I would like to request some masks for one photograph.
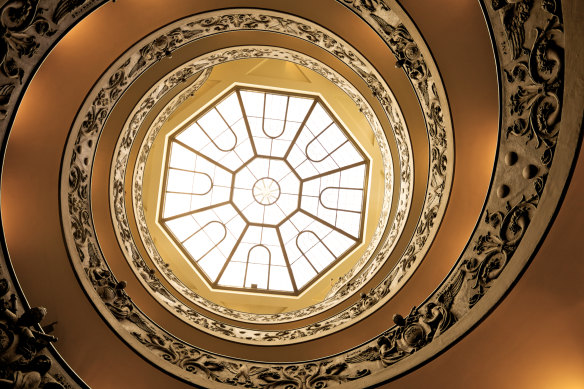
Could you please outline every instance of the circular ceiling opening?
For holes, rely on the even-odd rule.
[[[201,112],[170,135],[167,145],[158,220],[167,234],[180,249],[212,288],[299,295],[362,243],[367,200],[370,159],[319,96],[274,90],[235,86],[214,100]]]

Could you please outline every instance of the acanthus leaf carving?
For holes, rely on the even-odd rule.
[[[478,255],[485,255],[482,260],[473,257],[464,261],[463,266],[470,276],[470,280],[475,281],[471,287],[474,292],[470,297],[468,302],[470,307],[476,304],[484,295],[492,283],[500,274],[514,253],[526,230],[529,225],[532,215],[539,201],[539,195],[536,194],[527,199],[523,197],[514,207],[508,204],[506,212],[500,211],[492,213],[486,212],[485,222],[492,226],[493,230],[479,236],[473,249]]]

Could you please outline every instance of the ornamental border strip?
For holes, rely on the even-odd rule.
[[[559,173],[559,183],[549,172],[558,172],[553,163],[558,139],[577,140],[581,129],[568,129],[567,138],[559,136],[563,97],[563,50],[564,38],[561,9],[558,1],[542,0],[534,13],[531,0],[509,4],[495,0],[487,13],[494,29],[499,33],[494,38],[504,60],[501,67],[503,103],[498,155],[538,156],[536,170],[528,169],[523,178],[530,183],[510,193],[507,178],[518,184],[522,177],[503,177],[504,158],[498,158],[492,187],[483,213],[469,244],[445,281],[429,298],[405,317],[396,315],[394,326],[370,342],[332,357],[296,364],[263,364],[218,356],[179,342],[156,327],[151,327],[137,319],[138,310],[131,312],[133,306],[119,283],[99,269],[92,276],[101,280],[100,288],[110,288],[114,283],[118,294],[100,310],[114,327],[128,331],[121,335],[131,346],[153,352],[142,355],[168,372],[195,384],[206,385],[212,382],[215,387],[274,387],[278,385],[313,387],[350,382],[351,387],[357,379],[360,386],[382,382],[404,373],[435,355],[465,333],[497,303],[527,263],[552,218],[562,194],[555,190],[546,190],[546,183],[565,184],[566,177]],[[565,155],[555,156],[562,160],[562,167],[571,168],[577,141],[571,148],[562,140]],[[517,11],[521,22],[511,24],[505,15]],[[516,30],[518,23],[523,33],[530,27],[528,38],[517,39]],[[543,223],[530,223],[538,217],[537,211],[543,214]],[[359,4],[378,7],[380,3],[367,1]],[[500,49],[503,44],[513,46],[513,52]],[[71,177],[73,186],[78,182],[77,177]],[[523,47],[526,40],[532,49]],[[70,177],[63,177],[66,184]],[[516,52],[517,41],[521,45]],[[539,208],[540,203],[548,206]]]

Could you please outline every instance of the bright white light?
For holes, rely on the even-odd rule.
[[[166,172],[161,221],[177,242],[214,285],[255,290],[297,293],[362,240],[363,215],[366,192],[368,161],[319,99],[311,96],[301,96],[236,87],[234,91],[210,107],[169,141],[169,159]]]

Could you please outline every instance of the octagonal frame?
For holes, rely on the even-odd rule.
[[[308,289],[361,244],[363,240],[368,196],[370,159],[320,95],[292,91],[235,84],[208,103],[206,107],[190,120],[172,132],[167,141],[164,172],[160,189],[160,202],[158,212],[158,222],[168,236],[196,269],[199,276],[203,278],[211,288],[219,290],[278,295],[298,296]],[[233,200],[236,174],[257,158],[263,158],[283,161],[299,182],[298,193],[298,202],[295,209],[274,225],[268,225],[250,222]],[[228,200],[199,209],[163,218],[170,167],[171,149],[174,141],[191,152],[224,169],[231,174],[231,188]],[[165,222],[173,219],[219,207],[229,204],[245,223],[244,227],[214,282],[183,245],[186,240],[180,241]],[[175,139],[190,126],[208,113],[233,94],[234,92],[237,96],[248,138],[253,151],[253,156],[246,160],[236,170],[231,170],[199,151]],[[285,260],[293,291],[269,290],[271,265],[268,266],[267,288],[246,287],[245,277],[242,287],[220,285],[219,282],[246,232],[250,226],[273,228],[277,231],[281,250]],[[287,102],[292,97],[307,98],[313,100],[295,134],[285,155],[281,157],[259,154],[256,148],[246,111],[241,96],[242,91],[276,94],[287,97]],[[362,189],[338,187],[337,189],[362,190],[360,211],[348,211],[360,214],[359,231],[357,236],[352,235],[301,208],[304,182],[338,173],[359,166],[364,166]],[[313,110],[319,104],[332,121],[327,127],[314,137],[314,141],[334,123],[342,132],[346,139],[345,143],[349,142],[358,153],[362,161],[307,177],[303,179],[287,159],[303,130]],[[303,253],[302,254],[316,274],[301,287],[297,287],[293,272],[279,228],[298,213],[302,213],[338,233],[355,241],[341,253],[335,256],[328,247],[326,248],[336,258],[319,271]],[[323,239],[312,231],[304,229],[296,234],[296,245],[299,236],[306,232],[312,232],[324,246]],[[318,194],[318,202],[324,207],[322,200],[322,193],[331,187],[327,187]],[[285,129],[277,136],[271,137],[263,130],[265,135],[275,140],[284,134]],[[320,162],[330,157],[341,145],[326,155]],[[220,244],[222,240],[213,245],[209,252]],[[337,207],[336,211],[347,211]],[[223,229],[228,230],[224,223],[217,222],[223,224]],[[246,264],[246,278],[249,258]],[[230,130],[235,134],[228,124]]]

